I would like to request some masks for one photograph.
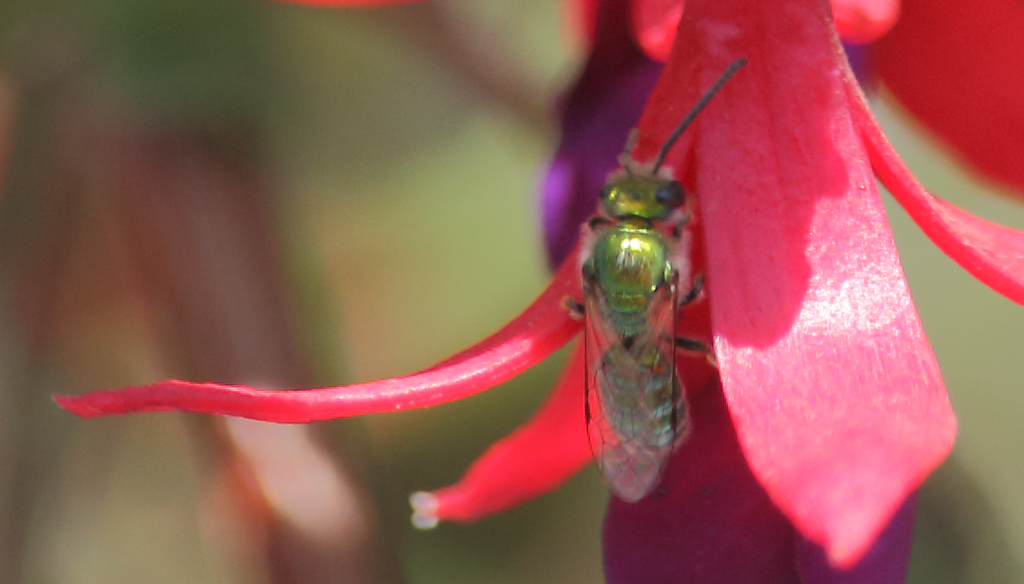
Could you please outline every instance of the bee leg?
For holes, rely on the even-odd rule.
[[[682,234],[683,231],[690,222],[692,218],[692,214],[688,211],[686,213],[680,221],[676,223],[672,230],[672,234],[675,238],[679,238]]]
[[[563,297],[562,303],[563,307],[568,311],[570,317],[574,320],[581,321],[585,319],[585,309],[583,305],[570,296]]]
[[[702,354],[707,359],[708,363],[717,369],[718,365],[713,350],[705,343],[692,339],[681,337],[675,338],[675,347],[679,350],[689,353]]]
[[[693,279],[693,286],[689,292],[679,300],[678,305],[680,307],[686,306],[697,300],[702,295],[704,284],[704,278],[703,274],[697,274]]]
[[[692,208],[692,204],[689,196],[685,206],[685,210],[682,216],[673,228],[672,233],[674,237],[679,238],[682,234],[683,230],[689,225],[692,220],[693,215]]]

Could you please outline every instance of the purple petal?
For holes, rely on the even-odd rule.
[[[844,42],[843,45],[850,66],[856,77],[858,82],[863,90],[870,95],[877,91],[877,75],[875,70],[872,47],[866,44],[856,44]]]
[[[906,579],[913,535],[916,496],[910,496],[894,516],[889,525],[875,541],[872,547],[860,562],[852,570],[844,571],[830,566],[824,549],[804,538],[800,538],[796,545],[796,561],[802,584],[903,584]]]
[[[634,127],[648,95],[660,74],[662,66],[648,59],[635,45],[629,35],[627,5],[621,2],[603,2],[599,8],[596,43],[583,72],[564,99],[562,106],[562,137],[555,157],[541,188],[541,213],[550,267],[554,268],[560,265],[576,243],[580,226],[595,210],[599,194],[608,174],[615,169],[630,130]]]
[[[613,497],[610,502],[603,535],[607,584],[676,584],[682,582],[709,584],[799,584],[794,561],[794,530],[753,476],[741,451],[717,378],[700,390],[690,401],[694,434],[674,455],[660,488],[637,503],[625,503]]]

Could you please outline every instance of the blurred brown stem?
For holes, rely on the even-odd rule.
[[[13,83],[7,76],[0,72],[0,193],[2,193],[3,185],[9,163],[10,154],[13,147],[16,124],[17,109],[16,104],[16,95]]]
[[[471,26],[458,22],[456,16],[440,2],[430,1],[377,10],[373,11],[381,21],[392,27],[405,39],[423,49],[442,66],[475,89],[484,97],[512,112],[526,125],[538,132],[550,131],[552,127],[551,111],[545,99],[546,89],[538,87],[531,77],[501,42],[501,35],[489,30],[483,30],[481,22],[472,22]]]
[[[162,318],[160,324],[167,347],[186,376],[269,387],[304,387],[315,382],[299,349],[297,325],[285,274],[280,228],[259,162],[248,137],[189,127],[183,130],[134,132],[116,139],[107,174],[122,226],[148,297],[154,299]],[[280,584],[368,583],[395,581],[398,574],[385,561],[377,543],[376,518],[368,495],[350,470],[327,452],[310,427],[289,427],[232,420],[203,420],[216,448],[223,478],[217,486],[228,493],[214,493],[213,516],[214,530],[219,522],[240,522],[242,529],[230,528],[234,534],[263,534],[251,543],[261,547],[273,581]]]

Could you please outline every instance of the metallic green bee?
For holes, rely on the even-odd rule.
[[[684,390],[675,369],[678,348],[710,354],[708,347],[696,341],[675,338],[677,309],[699,297],[700,279],[691,278],[689,259],[690,243],[688,206],[682,184],[658,171],[668,150],[721,86],[746,62],[742,60],[733,63],[708,91],[666,141],[649,171],[632,167],[628,147],[620,170],[612,174],[601,194],[599,212],[583,226],[581,258],[583,305],[575,309],[585,314],[586,402],[587,427],[592,447],[609,489],[623,501],[635,502],[655,489],[673,449],[685,440],[689,426]],[[687,294],[679,295],[683,283],[689,287]]]

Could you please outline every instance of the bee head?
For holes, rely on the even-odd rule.
[[[652,220],[666,219],[675,210],[685,203],[685,192],[679,181],[648,176],[628,174],[607,182],[601,194],[601,206],[610,217],[621,218],[631,216]]]

